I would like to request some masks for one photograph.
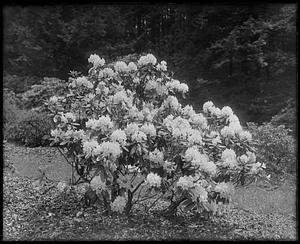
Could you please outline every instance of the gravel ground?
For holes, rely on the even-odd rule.
[[[238,204],[218,217],[205,221],[199,216],[179,216],[173,219],[165,219],[153,212],[145,216],[140,215],[138,211],[134,211],[133,215],[129,218],[118,216],[110,217],[103,215],[101,208],[84,206],[82,201],[72,195],[65,199],[58,193],[54,183],[46,182],[42,185],[37,185],[33,178],[40,174],[36,168],[41,167],[46,170],[46,176],[56,181],[62,180],[67,181],[70,170],[61,155],[54,148],[27,148],[16,146],[12,144],[5,144],[4,152],[5,166],[14,165],[16,172],[12,173],[9,166],[4,168],[3,200],[3,240],[10,240],[172,240],[297,240],[297,229],[295,213],[290,204],[289,210],[280,211],[278,203],[273,206],[272,211],[265,211],[266,207],[254,207],[259,204],[265,206],[267,198],[261,198],[257,191],[252,192],[258,196],[248,196],[248,204]],[[277,196],[281,193],[287,194],[288,186],[284,190],[278,191]],[[246,194],[236,201],[247,201]],[[289,193],[296,189],[292,183]],[[158,207],[164,205],[163,201]],[[283,195],[283,199],[289,195]]]

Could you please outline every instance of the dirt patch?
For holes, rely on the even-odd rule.
[[[46,176],[50,179],[54,181],[63,181],[68,182],[71,177],[71,167],[66,161],[63,156],[59,153],[58,149],[51,147],[42,147],[30,148],[9,143],[4,143],[4,155],[5,161],[7,161],[14,166],[16,170],[15,174],[21,176],[32,178],[36,178],[41,175],[39,168],[45,172]]]

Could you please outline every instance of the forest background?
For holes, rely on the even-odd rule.
[[[68,5],[46,6],[6,6],[3,12],[4,18],[3,74],[4,88],[8,88],[18,94],[26,91],[34,84],[40,84],[44,77],[55,77],[66,81],[70,71],[75,70],[85,74],[89,68],[87,58],[94,53],[104,58],[108,63],[126,55],[138,55],[144,53],[152,53],[160,60],[167,60],[168,69],[173,71],[176,78],[190,86],[190,92],[183,104],[192,104],[197,110],[206,100],[211,100],[219,107],[226,105],[231,106],[239,115],[241,122],[252,121],[258,123],[266,122],[284,108],[289,107],[296,109],[296,42],[296,4],[256,4],[250,5],[181,5],[177,4],[159,5]]]

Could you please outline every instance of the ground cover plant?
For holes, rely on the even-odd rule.
[[[80,177],[72,179],[72,183],[82,186],[80,192],[84,187],[88,201],[93,203],[100,199],[108,213],[116,212],[129,214],[133,205],[151,199],[152,203],[147,210],[153,207],[163,197],[168,200],[169,206],[165,209],[164,214],[173,216],[181,206],[185,211],[205,212],[210,215],[216,213],[224,205],[228,205],[236,185],[245,185],[263,175],[264,164],[257,162],[253,147],[251,134],[243,129],[238,118],[228,106],[218,109],[211,101],[204,103],[202,113],[196,113],[191,105],[182,107],[176,96],[188,92],[188,86],[176,80],[168,73],[166,61],[158,62],[152,54],[141,56],[137,62],[126,63],[121,61],[105,65],[105,60],[94,54],[87,59],[92,65],[87,76],[79,76],[74,72],[70,78],[69,92],[63,96],[50,97],[47,107],[52,113],[57,128],[51,132],[52,144],[60,147]],[[62,183],[58,186],[64,193],[72,187]]]

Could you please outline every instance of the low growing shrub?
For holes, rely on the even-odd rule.
[[[43,136],[50,135],[51,131],[53,127],[53,123],[50,117],[45,113],[40,113],[36,111],[28,111],[20,110],[18,115],[16,121],[6,124],[4,130],[4,137],[6,140],[15,142],[29,147],[44,146],[49,145],[49,141]]]
[[[284,172],[293,173],[296,171],[296,166],[297,162],[296,157],[296,141],[293,136],[289,135],[289,130],[283,125],[276,126],[270,123],[266,123],[262,125],[258,126],[253,123],[248,123],[248,129],[252,134],[254,139],[257,140],[257,157],[260,161],[265,163],[270,172],[276,175],[286,173]]]
[[[63,95],[66,88],[66,84],[64,81],[57,78],[52,78],[44,77],[40,84],[36,84],[31,86],[27,91],[22,94],[23,105],[25,109],[30,109],[35,108],[42,107],[45,101],[46,101],[51,97],[55,95]]]

